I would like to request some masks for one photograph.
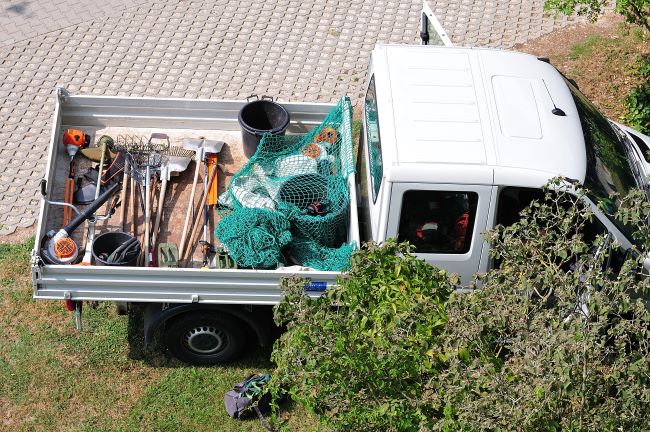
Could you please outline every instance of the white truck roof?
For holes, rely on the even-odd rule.
[[[569,90],[562,77],[554,67],[528,54],[488,49],[424,46],[379,45],[372,51],[372,62],[377,94],[384,174],[390,181],[469,183],[532,186],[541,186],[550,178],[560,175],[583,181],[585,176],[586,160],[584,140],[578,114]],[[567,115],[559,116],[551,113],[556,106]],[[433,171],[431,164],[438,165]]]

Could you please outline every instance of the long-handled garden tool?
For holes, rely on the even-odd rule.
[[[157,250],[157,244],[159,232],[163,214],[164,202],[168,184],[172,174],[178,174],[186,170],[192,159],[193,152],[179,147],[170,147],[168,157],[161,167],[161,184],[160,193],[158,201],[158,209],[154,225],[151,244],[153,250]]]
[[[136,220],[137,222],[136,203],[136,192],[137,184],[134,178],[130,178],[130,185],[129,208],[129,213],[131,218],[132,224],[131,230],[134,237],[137,237],[137,225]]]
[[[118,136],[117,142],[112,145],[112,150],[125,153],[128,162],[129,170],[128,174],[141,186],[145,188],[144,196],[141,195],[141,201],[144,205],[143,249],[144,255],[144,265],[149,266],[151,259],[150,241],[151,227],[151,177],[155,171],[159,169],[167,157],[170,145],[168,136],[166,134],[152,133],[148,140],[138,136],[130,136],[124,135]]]
[[[218,153],[211,153],[206,155],[205,174],[205,190],[207,190],[208,197],[204,211],[204,221],[203,240],[201,243],[203,251],[203,264],[202,268],[208,268],[209,258],[210,253],[215,250],[214,246],[208,233],[213,231],[209,229],[210,222],[213,222],[213,218],[210,213],[210,209],[217,204],[218,198],[218,176],[217,171],[214,171],[215,177],[208,189],[207,182],[208,172],[212,172],[218,164]]]
[[[129,180],[128,178],[129,162],[130,161],[126,160],[123,174],[122,185],[122,189],[120,197],[121,208],[120,209],[120,214],[119,229],[123,232],[125,228],[125,223],[127,208],[127,204],[126,199]],[[135,193],[132,189],[131,194]]]
[[[74,200],[75,178],[74,169],[74,165],[71,159],[68,176],[65,183],[64,202],[69,204],[73,204]],[[63,212],[63,225],[67,225],[71,221],[72,217],[72,207],[64,207]]]
[[[193,223],[193,227],[188,244],[184,251],[184,253],[180,254],[181,262],[187,265],[191,259],[195,243],[196,242],[201,225],[200,223],[209,194],[209,190],[216,179],[218,166],[215,164],[211,171],[207,186],[200,203],[198,212]]]
[[[95,193],[95,203],[100,195],[102,183],[101,179],[104,172],[104,166],[107,148],[113,144],[113,140],[110,136],[104,135],[98,140],[98,145],[101,149],[101,155],[98,173],[98,176]],[[90,264],[92,259],[92,245],[94,240],[95,230],[95,220],[91,219],[89,222],[87,237],[84,254],[82,261],[83,264]]]
[[[184,139],[183,148],[194,151],[196,165],[192,188],[188,204],[188,208],[184,224],[181,240],[179,244],[179,254],[182,258],[189,247],[186,245],[187,235],[190,228],[190,221],[194,207],[194,200],[201,162],[204,162],[204,155],[212,153],[219,153],[225,143],[221,141],[200,139]]]
[[[74,129],[68,129],[64,132],[62,141],[70,158],[68,177],[65,184],[64,201],[69,204],[73,204],[74,199],[75,179],[74,158],[78,151],[88,146],[90,141],[90,136],[82,131]],[[69,224],[72,219],[72,207],[65,206],[63,210],[63,225]]]

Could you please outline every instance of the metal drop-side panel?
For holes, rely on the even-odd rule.
[[[109,267],[44,264],[39,255],[39,244],[45,233],[56,226],[61,210],[41,200],[35,248],[32,254],[32,266],[34,299],[58,299],[143,302],[247,304],[276,304],[280,298],[279,282],[282,277],[295,274],[312,279],[312,284],[307,287],[311,295],[318,296],[326,287],[335,283],[338,272],[298,271],[292,269],[264,270],[173,268]],[[70,127],[100,131],[109,128],[139,128],[143,130],[157,129],[181,133],[185,131],[211,131],[239,137],[238,113],[246,101],[87,96],[70,95],[63,89],[58,89],[45,178],[47,182],[46,192],[50,197],[58,179],[57,175],[69,162],[59,141],[61,131]],[[320,124],[332,108],[333,104],[281,102],[290,113],[291,121],[287,133],[303,133]],[[360,244],[356,208],[355,177],[352,173],[348,179],[351,197],[348,241]]]

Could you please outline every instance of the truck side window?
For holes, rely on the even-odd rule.
[[[416,246],[416,253],[430,253],[461,254],[466,253],[470,250],[473,228],[477,209],[478,195],[473,192],[411,190],[404,193],[403,195],[398,234],[398,240],[403,241],[408,241]]]
[[[498,206],[496,223],[507,227],[519,221],[520,219],[520,213],[524,208],[528,207],[533,200],[539,201],[543,201],[545,197],[545,193],[540,189],[534,188],[510,187],[504,187],[500,193]],[[607,231],[606,227],[594,216],[590,222],[586,223],[582,233],[584,240],[587,244],[591,244],[596,240],[597,236],[605,234]],[[627,251],[617,248],[611,248],[608,252],[611,256],[607,262],[615,275],[619,272],[627,254]],[[493,268],[498,268],[502,262],[495,260],[492,265]]]
[[[533,200],[543,202],[545,198],[545,192],[537,188],[509,187],[504,187],[500,193],[498,206],[496,223],[507,227],[514,224],[520,220],[520,212],[530,205]],[[596,236],[606,232],[606,229],[594,216],[590,223],[586,223],[585,230],[583,233],[587,242],[591,242],[595,240]]]
[[[381,145],[375,84],[374,75],[371,78],[365,98],[365,118],[369,160],[370,178],[373,194],[373,202],[376,202],[377,196],[380,188],[383,175],[383,170],[381,150]]]

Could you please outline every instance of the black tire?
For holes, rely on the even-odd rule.
[[[241,322],[235,318],[222,315],[218,316],[203,312],[194,312],[185,314],[167,323],[165,329],[165,342],[170,352],[178,359],[189,364],[200,366],[212,365],[226,363],[233,360],[240,355],[245,345],[246,333]]]

